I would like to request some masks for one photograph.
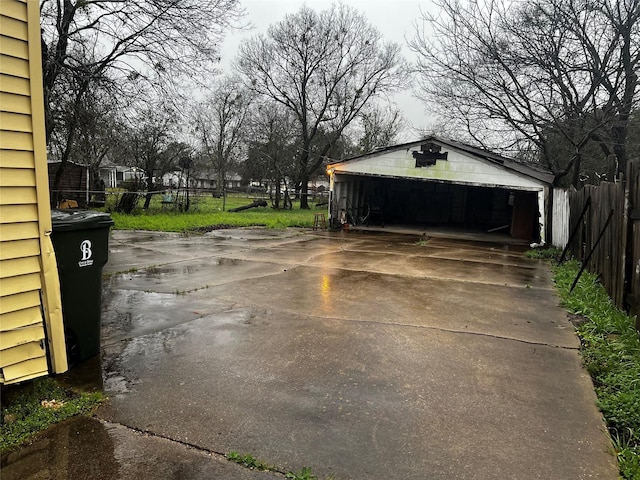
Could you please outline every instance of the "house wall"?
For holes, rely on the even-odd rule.
[[[105,184],[105,188],[117,188],[117,173],[115,167],[103,167],[105,168],[100,168],[99,172],[100,178]]]
[[[12,383],[26,380],[53,372],[64,372],[67,368],[59,284],[53,247],[50,239],[51,221],[46,156],[40,38],[39,3],[34,1],[2,0],[0,4],[0,383]]]

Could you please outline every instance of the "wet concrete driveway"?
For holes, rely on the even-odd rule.
[[[68,470],[78,469],[72,478],[142,478],[208,479],[283,478],[281,473],[254,472],[224,460],[224,452],[247,453],[288,473],[310,465],[318,478],[353,479],[550,479],[617,478],[617,471],[587,373],[581,368],[578,341],[552,289],[548,267],[522,257],[523,248],[479,242],[385,234],[329,233],[253,229],[217,231],[200,236],[113,231],[103,301],[102,377],[109,402],[98,411],[97,419],[77,420],[62,427]],[[17,470],[9,465],[3,480]],[[86,458],[80,466],[72,458]]]

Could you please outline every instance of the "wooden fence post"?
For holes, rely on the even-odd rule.
[[[626,235],[625,290],[625,305],[631,315],[636,315],[636,326],[640,331],[640,160],[635,160],[628,163],[625,181],[625,200],[627,216],[626,217]]]

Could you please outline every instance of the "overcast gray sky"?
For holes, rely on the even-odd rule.
[[[406,60],[413,61],[413,55],[406,43],[405,36],[408,40],[414,36],[414,22],[420,18],[420,8],[424,11],[432,8],[430,0],[423,1],[407,0],[342,0],[344,4],[355,8],[361,12],[368,18],[369,22],[379,30],[387,40],[400,44]],[[329,8],[334,1],[328,0],[315,0],[306,2],[302,0],[240,0],[247,13],[246,21],[251,23],[255,28],[245,32],[235,32],[227,35],[221,51],[221,59],[223,68],[227,68],[235,56],[238,46],[243,38],[251,37],[259,32],[264,32],[270,24],[280,21],[285,14],[297,12],[304,3],[317,10],[323,10]],[[420,137],[415,129],[426,127],[434,120],[429,115],[424,104],[413,96],[411,90],[395,96],[394,101],[401,110],[410,127],[400,140],[409,141]]]

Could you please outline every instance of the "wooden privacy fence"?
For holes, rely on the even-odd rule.
[[[615,304],[633,314],[638,314],[640,310],[640,161],[629,162],[625,183],[603,183],[598,186],[586,186],[579,191],[573,190],[568,192],[569,206],[569,223],[570,229],[567,244],[568,252],[585,266],[587,270],[600,276],[602,282]]]

